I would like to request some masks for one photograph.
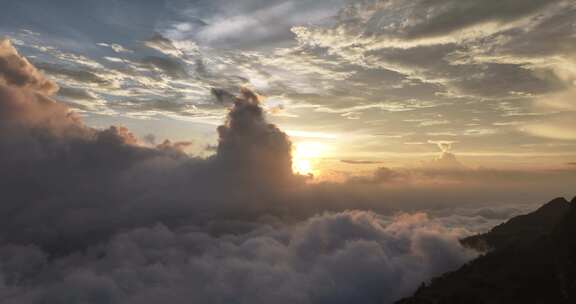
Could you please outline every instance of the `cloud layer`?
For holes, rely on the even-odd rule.
[[[1,274],[5,285],[0,294],[4,303],[36,303],[43,300],[52,303],[155,303],[162,301],[173,303],[205,302],[218,303],[266,303],[270,302],[285,303],[388,303],[410,293],[422,280],[454,268],[473,257],[473,253],[464,251],[457,242],[458,232],[446,228],[422,214],[404,215],[391,219],[385,219],[372,213],[351,211],[342,213],[317,216],[291,226],[275,223],[261,226],[249,233],[216,237],[193,227],[185,227],[176,232],[161,225],[149,228],[141,228],[116,235],[106,244],[85,254],[48,261],[44,253],[33,247],[7,246],[0,248]]]

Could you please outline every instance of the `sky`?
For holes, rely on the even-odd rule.
[[[61,87],[58,97],[83,116],[88,125],[99,127],[115,124],[126,125],[140,137],[190,141],[189,152],[207,156],[218,138],[214,129],[226,115],[228,102],[215,92],[237,93],[241,87],[248,87],[266,97],[264,104],[271,121],[282,127],[296,141],[315,146],[321,155],[315,165],[336,176],[343,171],[364,171],[374,169],[373,163],[384,163],[393,167],[404,166],[432,158],[441,152],[437,143],[450,142],[454,153],[471,166],[519,168],[566,168],[576,160],[576,142],[574,104],[576,72],[574,52],[574,3],[570,1],[538,0],[527,3],[520,1],[370,1],[324,0],[320,1],[253,0],[233,1],[119,0],[89,1],[7,1],[0,15],[0,35],[9,37],[19,50]]]
[[[56,303],[109,304],[152,303],[391,303],[414,292],[419,285],[474,258],[479,254],[461,245],[458,239],[484,231],[514,216],[528,212],[557,196],[573,197],[576,184],[576,17],[574,1],[466,0],[336,0],[150,1],[138,0],[66,1],[4,0],[0,7],[0,84],[0,303]]]

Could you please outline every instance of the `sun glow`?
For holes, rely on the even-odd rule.
[[[293,172],[304,175],[317,175],[319,172],[315,165],[318,161],[325,149],[324,145],[314,142],[305,142],[297,144],[293,152],[292,163],[293,161]]]

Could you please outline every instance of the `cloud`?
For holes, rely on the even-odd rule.
[[[528,187],[540,190],[530,191],[532,196],[538,196],[545,188],[564,193],[569,197],[571,191],[560,185],[576,177],[576,171],[572,168],[542,169],[522,169],[479,167],[461,162],[459,156],[451,151],[453,141],[432,141],[431,143],[437,144],[441,150],[440,154],[432,159],[418,162],[410,166],[398,167],[381,167],[367,175],[349,175],[345,185],[350,189],[356,189],[379,198],[380,203],[384,202],[389,207],[405,204],[404,207],[416,208],[427,208],[426,205],[442,206],[459,205],[475,205],[496,200],[503,202],[512,195],[524,191]],[[375,210],[379,210],[375,203],[369,207]],[[332,189],[336,193],[344,195],[340,190]],[[498,198],[492,197],[494,193],[498,193]],[[374,189],[377,184],[382,190]],[[529,197],[520,200],[530,201]],[[548,198],[542,197],[542,201]]]
[[[417,186],[414,190],[425,193],[428,189],[425,185],[438,186],[438,190],[442,188],[447,189],[457,185],[463,188],[452,190],[456,196],[459,191],[474,193],[487,189],[498,191],[502,190],[511,194],[512,189],[524,187],[528,185],[539,187],[545,184],[550,186],[557,182],[571,178],[575,175],[576,171],[563,169],[551,170],[515,170],[484,168],[469,168],[459,162],[454,154],[450,153],[448,157],[444,152],[440,157],[412,168],[402,168],[392,169],[384,167],[376,170],[372,178],[353,178],[352,181],[380,183],[401,183],[401,189],[405,190],[413,186]],[[417,185],[422,185],[421,190]]]
[[[211,91],[212,95],[216,98],[216,101],[222,104],[226,104],[229,105],[234,103],[235,97],[234,95],[225,90],[216,88],[213,88]]]
[[[8,190],[2,194],[7,201],[1,205],[3,236],[15,241],[37,241],[57,251],[67,251],[59,246],[68,247],[85,237],[85,233],[100,237],[124,226],[132,226],[139,222],[158,221],[180,207],[182,217],[191,216],[201,210],[211,213],[224,209],[223,205],[241,205],[242,197],[265,184],[278,188],[286,185],[293,176],[291,170],[291,146],[287,136],[272,124],[267,123],[257,95],[245,89],[236,100],[226,124],[219,128],[220,141],[217,153],[214,157],[203,160],[190,157],[180,151],[187,144],[166,142],[154,148],[142,146],[137,139],[128,129],[114,126],[103,130],[88,128],[64,105],[51,98],[45,84],[35,85],[45,80],[30,65],[20,65],[21,71],[11,67],[10,73],[2,72],[0,82],[0,163],[4,169],[0,177],[0,185]],[[28,75],[29,83],[11,82],[9,77],[16,74]],[[158,212],[156,200],[163,201],[168,197],[174,201],[165,206],[166,212]],[[213,205],[204,205],[203,200],[217,200]],[[82,229],[68,229],[84,221]],[[232,188],[229,193],[220,193],[221,188]],[[229,202],[235,194],[238,203]],[[250,181],[248,189],[240,184]],[[191,197],[195,203],[187,205]]]
[[[542,150],[546,140],[574,140],[570,133],[574,116],[570,101],[575,78],[573,21],[576,8],[571,1],[535,1],[526,6],[520,1],[425,1],[374,1],[352,2],[342,9],[333,24],[297,26],[292,29],[301,48],[322,58],[333,57],[359,74],[374,70],[396,74],[401,80],[395,84],[382,76],[377,78],[382,83],[353,89],[354,96],[362,96],[368,106],[383,103],[381,99],[401,99],[400,104],[408,104],[408,100],[425,100],[434,107],[434,111],[418,109],[396,115],[419,120],[420,126],[426,126],[429,131],[417,130],[412,143],[425,141],[424,131],[428,134],[451,134],[457,140],[467,139],[464,144],[473,149],[484,149],[487,145],[514,150],[519,146],[510,144],[501,139],[504,134],[517,134],[524,141],[537,141]],[[495,129],[490,126],[497,117],[505,117],[513,113],[519,119],[517,127]],[[379,130],[397,128],[397,122],[381,122]],[[331,102],[328,111],[339,110],[342,103]],[[356,111],[365,122],[371,111]],[[378,128],[357,124],[371,130]],[[442,113],[441,119],[432,115]],[[378,96],[378,100],[372,100],[373,96]],[[479,136],[483,139],[470,139]],[[399,106],[400,110],[408,108]]]
[[[523,124],[519,126],[521,130],[536,136],[547,138],[563,140],[576,140],[576,135],[574,131],[576,127],[576,103],[573,102],[576,97],[576,89],[569,88],[561,92],[541,97],[535,101],[535,109],[542,109],[547,111],[551,111],[551,114],[542,117],[538,120]],[[573,75],[576,77],[576,73]]]
[[[121,45],[117,44],[98,43],[97,45],[100,46],[112,49],[115,53],[131,53],[134,51],[127,49]]]
[[[183,1],[171,1],[168,13],[169,18],[160,23],[159,32],[163,35],[175,40],[193,40],[204,46],[234,49],[251,49],[268,48],[272,46],[285,44],[291,40],[290,28],[295,25],[312,22],[317,23],[335,14],[344,1],[340,0],[287,2],[278,0],[269,1],[255,0],[242,1],[231,4],[225,1],[218,0],[216,1],[200,1],[192,5]]]
[[[504,28],[515,21],[535,14],[554,4],[562,4],[561,0],[540,0],[534,1],[527,5],[520,0],[508,0],[500,1],[492,0],[480,2],[469,0],[460,1],[456,0],[444,0],[440,1],[418,0],[407,3],[396,0],[368,0],[348,3],[338,14],[338,31],[344,34],[360,34],[358,42],[368,41],[373,37],[389,42],[407,46],[413,46],[423,43],[440,43],[453,42],[460,38],[470,38],[470,36],[490,34],[497,26]],[[491,27],[491,22],[497,25]]]
[[[65,97],[69,98],[73,100],[94,100],[98,98],[92,93],[88,91],[82,89],[63,87],[61,87],[58,92],[59,95]]]
[[[169,55],[178,56],[182,55],[182,52],[178,49],[174,45],[171,40],[165,37],[160,34],[156,33],[155,35],[148,39],[144,41],[144,44],[149,47],[157,50]]]
[[[345,160],[340,160],[340,162],[348,164],[367,164],[365,165],[374,164],[378,164],[382,163],[381,161],[377,161],[363,160],[353,160],[343,159]]]
[[[576,127],[576,112],[570,112],[552,116],[540,122],[535,122],[522,126],[521,129],[533,135],[548,138],[564,140],[576,140],[576,135],[574,131]]]
[[[569,56],[565,58],[553,56],[572,52],[565,48],[550,49],[547,53],[551,60],[543,60],[537,56],[542,54],[542,48],[530,46],[529,41],[539,40],[541,45],[557,45],[570,38],[570,23],[568,16],[573,16],[573,7],[565,1],[535,1],[526,6],[515,0],[499,1],[455,1],[451,0],[435,1],[413,1],[409,4],[399,1],[382,1],[376,0],[353,3],[342,9],[335,25],[331,27],[303,26],[292,28],[302,46],[310,48],[323,48],[353,64],[368,68],[376,67],[397,72],[409,78],[416,78],[428,83],[445,86],[445,90],[458,94],[493,98],[508,96],[513,92],[545,93],[558,88],[556,81],[534,72],[531,62],[540,62],[544,70],[550,70],[550,62],[561,61],[572,61]]]
[[[461,31],[470,27],[490,22],[505,23],[536,13],[544,7],[562,1],[536,0],[529,3],[519,0],[506,0],[502,1],[494,0],[483,1],[465,0],[464,1],[452,0],[434,1],[425,0],[421,1],[417,1],[412,5],[408,5],[403,7],[398,5],[399,10],[395,11],[388,11],[383,17],[393,14],[399,14],[408,21],[404,23],[400,22],[394,23],[399,28],[394,28],[407,38],[419,38],[432,37],[451,34],[457,31]],[[387,6],[391,6],[397,3],[397,1],[377,1],[382,3],[383,11]],[[398,16],[396,20],[402,20]],[[377,20],[373,22],[376,24]]]
[[[250,233],[229,234],[218,237],[193,227],[172,230],[162,225],[140,228],[115,235],[109,242],[93,249],[89,253],[62,258],[49,262],[42,251],[30,246],[7,246],[0,248],[4,285],[12,291],[3,298],[4,303],[33,303],[40,300],[58,304],[64,301],[92,303],[103,301],[107,303],[155,303],[160,300],[181,303],[192,301],[226,303],[232,298],[243,303],[275,302],[280,303],[389,303],[412,292],[422,281],[442,272],[454,269],[476,255],[463,249],[458,241],[462,231],[447,228],[424,214],[402,215],[392,218],[385,218],[369,212],[348,211],[341,213],[319,215],[291,225],[276,223],[260,224]]]
[[[550,109],[562,111],[576,111],[576,105],[573,101],[576,96],[576,88],[568,87],[566,90],[548,95],[542,96],[537,99],[535,106],[542,109]],[[574,76],[576,78],[576,72]]]
[[[175,59],[153,56],[148,56],[141,60],[142,64],[150,67],[155,68],[163,72],[167,75],[174,78],[185,78],[188,74],[188,73],[184,65]]]
[[[234,106],[230,112],[225,125],[218,127],[219,143],[216,158],[219,162],[232,169],[231,176],[236,172],[244,173],[238,178],[244,178],[249,185],[256,181],[260,182],[279,181],[284,184],[294,177],[292,171],[292,160],[291,155],[292,145],[287,135],[275,126],[266,122],[263,109],[260,105],[260,96],[247,89],[242,89],[242,96],[234,101]],[[246,172],[250,172],[247,177]]]
[[[98,75],[99,73],[85,69],[71,69],[57,66],[49,64],[39,64],[38,67],[45,72],[53,75],[57,75],[67,77],[76,81],[84,83],[90,83],[103,86],[109,86],[112,84],[108,80]]]
[[[47,94],[52,94],[58,90],[58,86],[51,81],[45,78],[35,67],[30,64],[28,60],[18,54],[16,50],[12,45],[8,39],[0,39],[0,85],[7,86],[12,86],[24,89],[28,89],[38,91]]]
[[[452,148],[452,145],[456,143],[455,141],[437,141],[429,140],[427,143],[436,144],[441,151],[441,154],[433,160],[426,162],[422,165],[427,169],[438,170],[457,170],[465,168],[461,162],[457,158],[455,154],[451,152]]]

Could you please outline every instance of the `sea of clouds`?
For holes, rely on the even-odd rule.
[[[309,184],[306,177],[292,173],[290,138],[276,126],[267,121],[258,94],[246,89],[229,100],[231,109],[225,122],[218,128],[219,142],[215,154],[207,158],[194,157],[182,152],[182,143],[167,141],[154,147],[144,145],[126,128],[115,126],[102,130],[88,127],[63,104],[51,98],[59,88],[21,56],[8,40],[1,40],[0,49],[0,303],[11,303],[388,303],[410,294],[423,282],[441,273],[455,269],[475,257],[476,253],[462,247],[458,240],[465,235],[484,230],[531,207],[521,206],[437,208],[425,204],[426,191],[410,198],[420,203],[386,203],[398,195],[378,196],[389,189],[380,189],[375,179],[355,180],[339,184]],[[423,206],[431,212],[413,212]]]

